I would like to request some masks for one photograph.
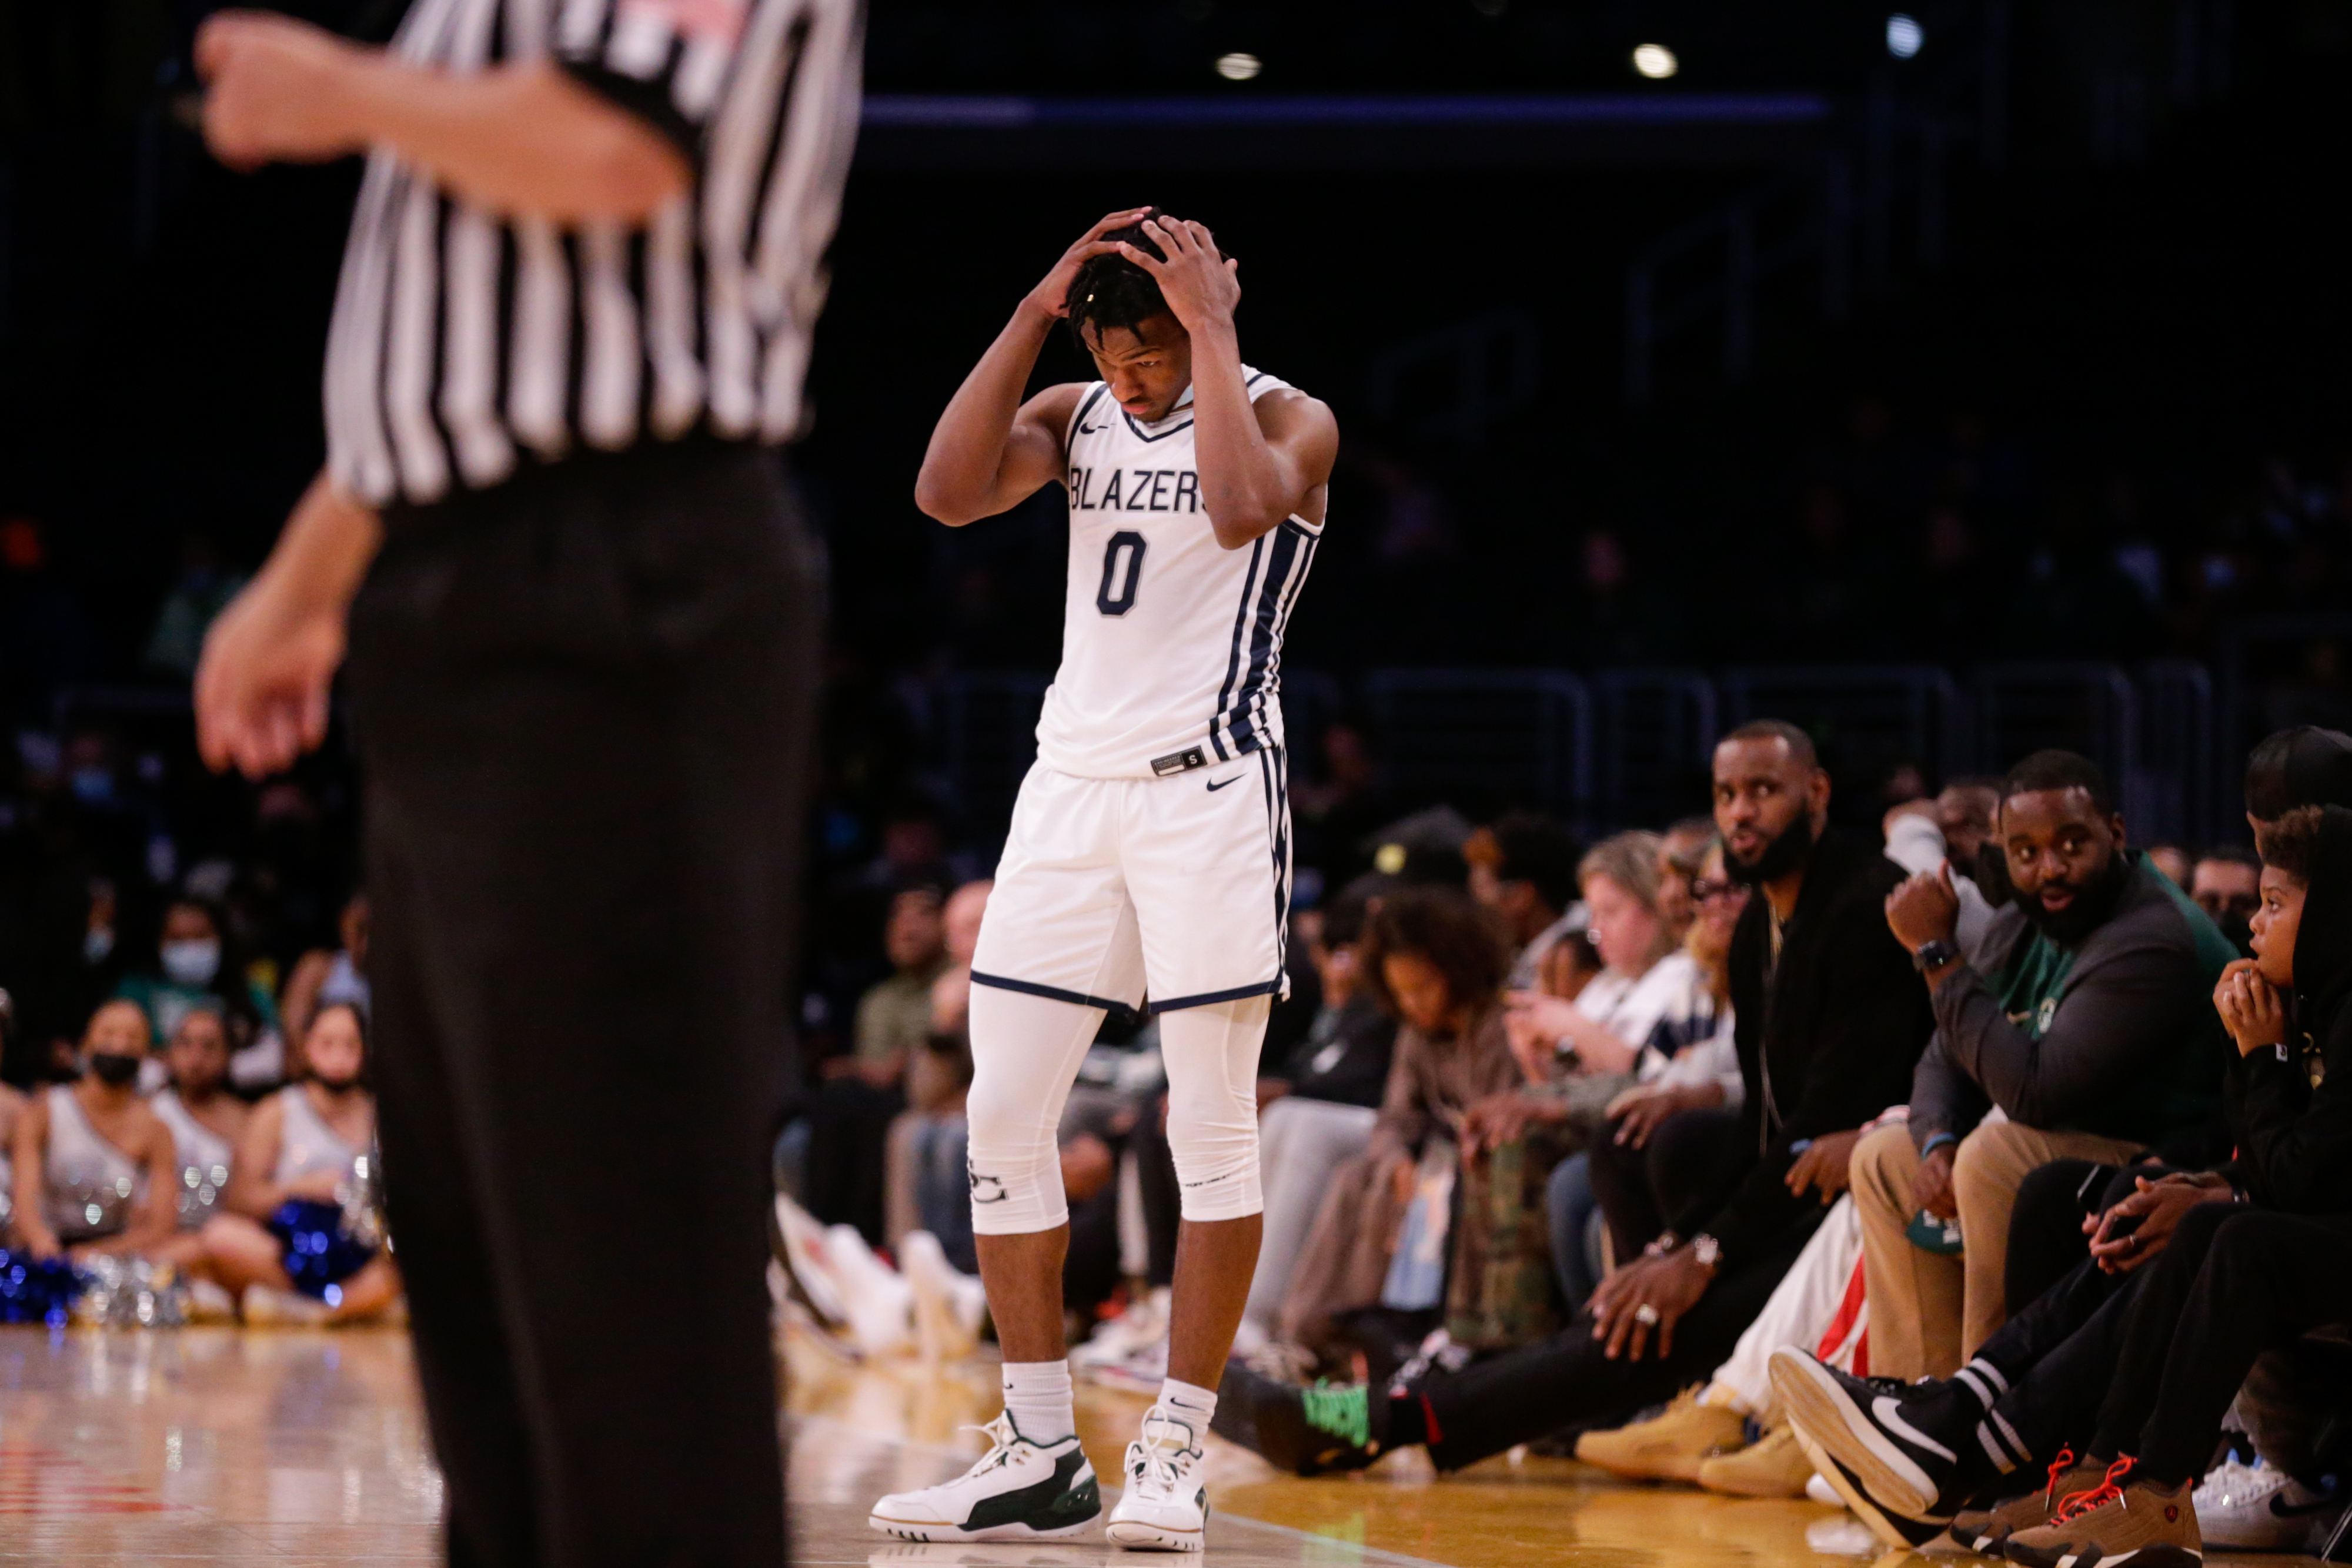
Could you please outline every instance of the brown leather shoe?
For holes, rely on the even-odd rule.
[[[2126,1456],[2110,1466],[2100,1487],[2065,1497],[2056,1516],[2048,1524],[2013,1533],[2003,1544],[2004,1555],[2023,1568],[2202,1568],[2201,1539],[2188,1482],[2168,1489],[2127,1479],[2133,1461]]]
[[[2049,1468],[2047,1482],[2042,1489],[2004,1501],[1992,1510],[1966,1510],[1955,1516],[1950,1530],[1954,1541],[1965,1548],[1985,1555],[2000,1556],[2002,1543],[2013,1533],[2048,1524],[2056,1515],[2064,1498],[2076,1492],[2095,1490],[2104,1479],[2104,1467],[2076,1459],[2074,1450],[2068,1447]]]

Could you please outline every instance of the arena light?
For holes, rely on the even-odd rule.
[[[1231,52],[1219,57],[1215,63],[1215,69],[1219,75],[1228,80],[1244,81],[1254,79],[1264,69],[1259,57],[1244,52]]]
[[[1633,66],[1641,76],[1653,79],[1664,79],[1675,76],[1680,68],[1675,52],[1662,44],[1644,43],[1635,47],[1632,55]]]
[[[1924,45],[1924,28],[1916,19],[1906,14],[1898,13],[1889,16],[1885,26],[1885,42],[1889,54],[1899,59],[1909,59],[1917,55]]]

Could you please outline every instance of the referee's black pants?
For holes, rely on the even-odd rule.
[[[418,1369],[446,1489],[449,1562],[475,1565],[781,1565],[787,1553],[767,1285],[768,1143],[789,1053],[787,977],[824,574],[772,456],[707,444],[569,460],[479,495],[387,514],[384,548],[352,611],[350,671],[364,772],[381,1124],[389,1220],[411,1301]]]

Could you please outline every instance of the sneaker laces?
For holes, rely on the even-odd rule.
[[[989,1438],[992,1448],[965,1471],[966,1478],[976,1476],[987,1469],[1001,1468],[1010,1461],[1013,1444],[1028,1441],[1013,1424],[1009,1412],[1005,1411],[987,1424],[961,1424],[955,1429],[975,1431]]]
[[[1129,1469],[1135,1480],[1172,1492],[1180,1479],[1178,1461],[1189,1455],[1197,1455],[1196,1437],[1191,1424],[1170,1415],[1160,1406],[1155,1406],[1144,1416],[1139,1437],[1129,1447]]]
[[[2074,1464],[2076,1456],[2071,1446],[2064,1446],[2049,1466],[2043,1506],[2046,1511],[2056,1501],[2056,1486],[2062,1475]]]
[[[2051,1522],[2060,1524],[2070,1522],[2111,1501],[2121,1502],[2123,1498],[2121,1481],[2137,1461],[2130,1456],[2121,1456],[2109,1466],[2100,1485],[2067,1495],[2061,1502],[2058,1513]]]

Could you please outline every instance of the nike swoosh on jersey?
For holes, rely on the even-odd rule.
[[[1234,775],[1223,780],[1209,782],[1206,786],[1208,792],[1214,792],[1239,780],[1244,775]]]

